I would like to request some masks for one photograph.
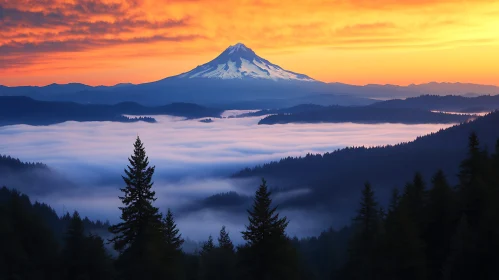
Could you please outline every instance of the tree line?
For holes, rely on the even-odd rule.
[[[383,207],[377,200],[374,188],[367,181],[362,191],[357,213],[349,226],[339,230],[330,229],[317,237],[303,239],[291,238],[285,233],[289,220],[279,214],[278,209],[272,202],[272,195],[264,178],[255,194],[252,207],[248,211],[247,227],[241,234],[246,243],[235,247],[226,228],[222,226],[218,237],[209,236],[198,253],[188,254],[182,251],[183,239],[170,209],[163,215],[154,204],[156,197],[153,187],[154,166],[150,166],[143,143],[138,137],[123,178],[126,185],[121,189],[121,221],[108,227],[112,237],[106,240],[86,230],[84,221],[76,211],[71,216],[60,247],[47,225],[37,216],[36,211],[26,211],[25,203],[20,203],[22,196],[13,191],[9,200],[0,201],[0,279],[197,279],[201,280],[244,279],[415,279],[495,279],[499,273],[499,151],[499,139],[492,155],[481,148],[476,133],[469,136],[468,156],[460,165],[459,184],[450,185],[443,171],[436,171],[428,186],[420,172],[401,190],[394,189],[389,205]],[[106,249],[107,244],[113,246],[115,254]]]

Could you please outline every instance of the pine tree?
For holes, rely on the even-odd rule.
[[[115,274],[113,266],[113,261],[111,257],[107,251],[104,245],[104,240],[98,235],[91,234],[86,237],[86,253],[87,261],[86,259],[87,267],[88,275],[89,275],[88,279],[97,280],[104,280],[113,279]]]
[[[151,279],[164,276],[165,271],[162,264],[164,252],[164,238],[162,228],[161,215],[156,207],[151,204],[156,200],[155,192],[151,190],[153,185],[152,178],[155,168],[149,166],[149,162],[142,142],[138,136],[134,145],[134,153],[129,159],[129,165],[125,171],[126,176],[122,176],[127,187],[120,189],[125,195],[120,198],[124,206],[119,208],[121,211],[121,218],[122,222],[110,227],[110,232],[115,236],[109,241],[114,244],[114,248],[122,253],[121,254],[117,264],[120,269],[123,278],[134,279],[138,277]]]
[[[477,135],[474,132],[469,135],[468,150],[468,158],[463,161],[460,166],[459,178],[460,180],[460,188],[464,191],[463,195],[466,196],[466,192],[471,191],[470,186],[480,177],[481,173],[482,162],[480,150],[480,143]]]
[[[389,204],[387,216],[395,212],[397,209],[399,205],[400,199],[400,194],[398,189],[396,188],[395,187],[392,191],[392,195]]]
[[[479,261],[477,257],[475,244],[469,224],[468,224],[466,215],[463,215],[460,220],[455,233],[451,239],[451,243],[450,252],[443,266],[442,272],[443,276],[441,279],[448,280],[471,279],[475,278],[480,271],[475,271]]]
[[[234,252],[234,246],[230,238],[228,233],[226,231],[226,227],[224,226],[222,226],[218,239],[219,247],[220,248],[229,252]]]
[[[280,218],[278,213],[276,213],[277,207],[271,208],[272,201],[270,197],[271,193],[267,188],[266,181],[262,178],[262,183],[256,193],[252,210],[248,210],[249,216],[249,224],[246,228],[246,231],[242,232],[244,240],[246,240],[250,245],[258,245],[266,242],[271,239],[285,237],[285,230],[289,222],[286,217]]]
[[[166,245],[168,253],[172,254],[181,252],[182,244],[183,246],[184,241],[174,220],[173,214],[169,208],[166,216],[163,220],[163,229],[165,240]]]
[[[176,225],[172,211],[169,208],[165,217],[162,222],[163,224],[163,233],[165,245],[164,258],[165,258],[164,265],[168,278],[169,279],[181,279],[183,270],[182,267],[182,247],[184,240],[179,232],[179,230]]]
[[[217,258],[216,270],[217,268],[217,279],[224,280],[236,279],[236,256],[233,244],[227,231],[225,226],[223,226],[220,231],[218,239]]]
[[[70,220],[65,237],[65,245],[62,254],[62,279],[110,279],[113,275],[112,262],[104,246],[102,238],[94,235],[85,236],[85,230],[83,222],[78,212],[75,211]]]
[[[110,232],[116,235],[111,240],[114,244],[116,250],[120,251],[129,246],[138,238],[152,230],[160,230],[161,223],[160,220],[161,216],[156,208],[151,204],[156,200],[155,192],[151,190],[153,185],[152,178],[155,168],[149,166],[149,162],[142,142],[138,136],[134,145],[134,153],[129,160],[130,165],[125,170],[126,177],[122,176],[127,186],[121,190],[125,195],[120,198],[125,207],[118,207],[122,212],[121,216],[122,222],[116,225],[110,226]]]
[[[77,279],[84,278],[86,275],[85,250],[86,248],[83,223],[80,216],[78,212],[75,211],[72,216],[68,226],[67,231],[65,238],[65,245],[62,253],[63,269],[63,279]]]
[[[201,261],[200,278],[203,280],[213,280],[217,279],[217,269],[216,248],[212,236],[210,235],[207,241],[203,243],[200,254]]]
[[[271,192],[267,189],[266,181],[262,178],[262,182],[256,193],[252,209],[248,210],[249,216],[249,224],[243,232],[243,239],[247,241],[247,246],[242,250],[250,279],[259,279],[263,280],[272,279],[293,279],[297,277],[297,257],[296,252],[292,246],[290,241],[285,232],[287,226],[289,222],[286,217],[280,218],[277,212],[277,207],[272,207]]]
[[[418,225],[414,220],[413,211],[408,207],[407,198],[402,197],[395,207],[389,213],[385,223],[385,232],[378,255],[380,258],[382,269],[381,268],[380,279],[408,279],[421,280],[426,279],[426,270],[425,245],[420,232]]]
[[[353,221],[358,222],[360,235],[364,242],[371,243],[375,237],[378,229],[379,223],[379,211],[378,204],[374,196],[374,192],[371,187],[370,183],[366,183],[362,192],[362,199],[360,203],[360,208],[357,215]]]
[[[418,171],[414,176],[412,183],[407,184],[402,198],[402,202],[406,208],[405,210],[408,211],[411,220],[413,220],[420,229],[422,231],[425,226],[425,217],[424,210],[426,202],[427,196],[425,183],[421,175]]]
[[[429,279],[441,279],[443,265],[450,249],[450,240],[449,236],[453,235],[457,218],[457,203],[454,192],[449,185],[442,170],[439,170],[434,176],[432,180],[433,186],[429,192],[429,196],[426,214],[428,220],[428,224],[424,231],[424,238],[427,245],[428,269],[428,275]]]
[[[376,258],[378,250],[378,246],[380,239],[380,225],[379,208],[372,188],[370,183],[366,182],[362,191],[362,197],[360,203],[360,207],[357,215],[354,219],[354,223],[356,231],[350,245],[349,254],[349,259],[346,266],[346,277],[353,279],[375,279],[379,273],[379,265]]]
[[[200,254],[203,255],[207,255],[211,253],[215,248],[213,237],[210,235],[207,241],[203,243],[202,248]]]

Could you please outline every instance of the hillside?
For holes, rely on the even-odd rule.
[[[342,122],[365,123],[399,123],[410,124],[433,123],[459,123],[469,120],[473,116],[461,115],[455,115],[440,113],[435,113],[428,111],[417,109],[393,108],[357,107],[348,107],[334,106],[324,107],[316,105],[304,105],[283,110],[277,110],[277,114],[268,116],[261,120],[259,124],[273,125],[274,124],[299,123],[338,123]]]
[[[496,144],[499,134],[499,112],[495,112],[474,121],[454,126],[450,128],[418,138],[411,142],[392,146],[374,147],[351,147],[328,153],[314,155],[310,154],[303,157],[294,158],[290,157],[256,167],[243,170],[234,175],[235,178],[252,177],[266,177],[272,186],[296,189],[308,189],[310,192],[282,205],[284,207],[292,207],[325,208],[334,212],[335,223],[345,224],[352,215],[353,205],[364,182],[368,180],[373,184],[379,199],[385,204],[392,188],[397,187],[402,187],[415,171],[420,171],[427,180],[438,169],[442,168],[451,182],[455,182],[459,164],[466,155],[468,135],[473,131],[477,133],[483,147],[487,147],[489,151],[499,148]]]
[[[18,191],[10,189],[6,187],[0,187],[0,208],[11,201],[11,200],[15,198],[29,214],[36,216],[40,222],[45,224],[52,231],[59,242],[63,243],[63,237],[71,218],[68,212],[64,215],[59,217],[53,208],[46,204],[33,201],[26,195],[18,192]],[[93,221],[86,217],[82,221],[87,232],[92,232],[96,234],[107,233],[107,230],[110,225],[108,221],[104,222],[99,220]]]
[[[127,117],[123,115],[168,115],[179,116],[189,118],[214,117],[219,117],[223,110],[208,108],[194,104],[182,103],[176,103],[163,106],[147,107],[131,102],[126,102],[113,105],[103,105],[81,104],[70,102],[60,102],[40,101],[32,99],[28,97],[20,97],[6,96],[0,98],[0,126],[17,124],[40,125],[47,125],[59,123],[67,121],[103,121],[126,122],[134,122],[138,121],[155,122],[154,118],[146,117]]]
[[[0,187],[7,186],[28,193],[36,195],[39,194],[50,193],[61,189],[73,187],[75,185],[66,179],[56,172],[52,170],[46,165],[42,163],[34,163],[24,162],[19,159],[4,155],[0,155]]]
[[[468,97],[452,95],[443,96],[431,95],[424,95],[418,97],[408,98],[404,100],[398,99],[389,100],[372,104],[371,107],[380,108],[405,108],[429,110],[447,111],[468,113],[473,112],[487,112],[499,109],[499,95],[492,96],[486,95],[475,97]]]

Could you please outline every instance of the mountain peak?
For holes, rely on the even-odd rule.
[[[227,47],[221,54],[211,61],[205,64],[201,65],[190,71],[176,76],[176,78],[200,78],[223,79],[263,79],[276,81],[280,80],[315,81],[306,75],[289,71],[282,68],[257,55],[254,51],[242,43],[238,43]]]
[[[251,49],[250,49],[243,44],[242,43],[238,43],[230,46],[226,49],[231,53],[242,51],[251,51]]]

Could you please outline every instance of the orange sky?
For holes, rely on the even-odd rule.
[[[357,84],[377,83],[406,84],[434,81],[467,82],[499,85],[499,1],[479,0],[468,1],[456,0],[336,0],[332,1],[318,0],[285,1],[279,0],[236,1],[218,0],[0,0],[0,84],[12,86],[19,85],[44,85],[52,83],[80,82],[92,85],[110,85],[123,82],[139,83],[152,81],[187,71],[214,58],[227,47],[238,42],[244,43],[258,54],[285,69],[306,74],[321,81]]]

